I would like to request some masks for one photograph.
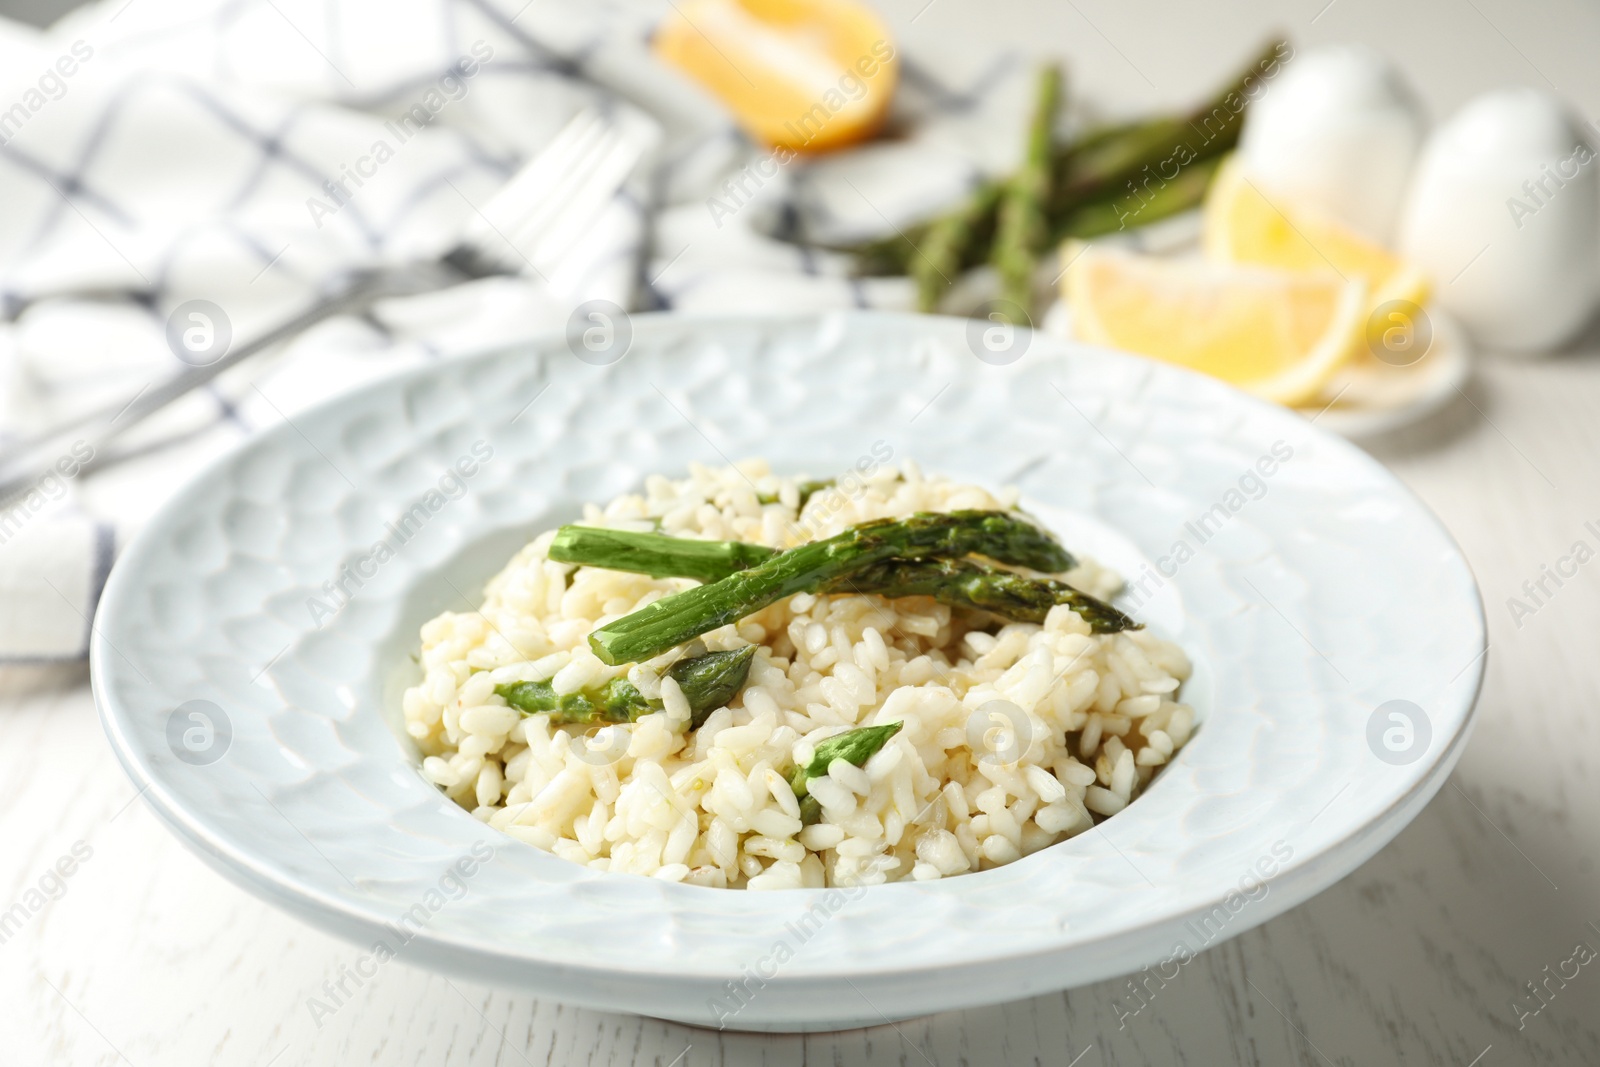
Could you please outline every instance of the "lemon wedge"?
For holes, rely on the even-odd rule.
[[[1143,257],[1102,247],[1070,245],[1063,251],[1070,264],[1062,281],[1075,335],[1082,341],[1142,354],[1211,374],[1269,400],[1288,405],[1309,403],[1350,358],[1362,338],[1367,311],[1367,285],[1359,276],[1344,279],[1332,273],[1287,271],[1250,266]]]
[[[1218,263],[1254,264],[1290,270],[1331,273],[1346,279],[1361,278],[1366,282],[1373,308],[1398,299],[1420,306],[1430,294],[1423,272],[1330,216],[1289,199],[1266,193],[1244,172],[1236,155],[1223,163],[1209,188],[1203,209],[1203,248],[1206,258]]]
[[[656,54],[722,100],[751,138],[770,146],[800,152],[825,151],[860,141],[876,131],[886,114],[898,76],[898,58],[885,24],[857,0],[679,0],[656,32],[653,45]]]

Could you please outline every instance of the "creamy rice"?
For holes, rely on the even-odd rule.
[[[760,645],[743,692],[691,733],[688,706],[665,670],[685,649],[631,667],[606,667],[585,642],[591,629],[695,583],[550,562],[551,530],[530,543],[489,583],[479,612],[442,614],[422,627],[422,681],[404,694],[405,721],[422,754],[425,775],[478,818],[516,838],[587,866],[709,886],[763,889],[926,880],[1002,865],[1086,830],[1126,806],[1190,735],[1195,717],[1176,692],[1191,668],[1180,649],[1144,630],[1098,636],[1068,607],[1055,607],[1043,625],[986,623],[926,598],[799,594],[691,643],[686,654]],[[869,520],[929,511],[1013,508],[1017,496],[923,475],[914,464],[869,464],[798,506],[802,479],[776,476],[762,460],[726,468],[693,467],[685,480],[651,476],[642,492],[584,509],[587,524],[787,547]],[[547,715],[524,716],[494,693],[496,685],[547,680],[562,694],[622,676],[666,707],[629,725],[551,726]],[[840,759],[807,787],[821,805],[822,821],[806,827],[787,777],[825,738],[859,726],[899,721],[905,726],[860,769]],[[1060,577],[1096,597],[1115,594],[1121,579],[1080,556],[1078,568]]]

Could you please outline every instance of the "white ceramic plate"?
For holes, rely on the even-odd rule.
[[[1351,871],[1397,833],[1438,789],[1462,750],[1483,667],[1484,621],[1472,576],[1449,537],[1419,502],[1365,454],[1287,412],[1171,367],[1033,336],[1019,359],[1000,367],[974,357],[967,320],[853,313],[756,321],[638,316],[626,358],[602,367],[574,358],[562,337],[421,369],[348,395],[258,436],[189,485],[122,555],[101,604],[92,657],[95,690],[108,734],[131,779],[176,834],[226,877],[372,953],[378,941],[407,961],[584,1005],[754,1030],[849,1026],[1025,996],[1181,959],[1291,907]],[[933,882],[844,890],[762,893],[709,889],[585,870],[493,832],[424,783],[397,723],[419,625],[441,610],[474,608],[483,584],[527,538],[657,473],[762,454],[782,470],[834,473],[879,443],[935,472],[1023,489],[1025,504],[1146,589],[1136,613],[1188,649],[1198,668],[1184,695],[1205,717],[1194,739],[1139,800],[1098,828],[1004,868]],[[391,560],[339,576],[420,501],[425,514]],[[477,442],[493,449],[455,498],[429,492]],[[307,599],[339,579],[355,594],[343,611],[314,619]]]

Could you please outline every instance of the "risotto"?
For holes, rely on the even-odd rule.
[[[488,825],[575,863],[706,886],[760,889],[861,885],[940,878],[1002,865],[1084,831],[1125,807],[1189,738],[1195,718],[1177,692],[1191,669],[1182,651],[1100,602],[1118,591],[1121,579],[1092,561],[1058,550],[1064,570],[1019,565],[981,539],[998,527],[1048,539],[1017,509],[1017,493],[960,484],[878,458],[833,483],[778,476],[762,460],[646,480],[643,490],[585,510],[581,525],[537,536],[488,585],[478,612],[442,614],[421,628],[421,681],[404,695],[404,716],[429,780]],[[804,593],[774,583],[796,547],[829,539],[884,556],[883,541],[916,523],[936,527],[946,559],[890,559]],[[673,606],[715,601],[726,585],[729,619],[667,649],[640,642],[636,620],[675,641]],[[599,566],[553,560],[567,534],[627,539],[623,563]],[[974,525],[962,516],[984,516],[980,540],[949,540],[945,526]],[[644,558],[659,544],[675,562],[663,565]],[[695,549],[694,560],[676,561],[676,548]]]

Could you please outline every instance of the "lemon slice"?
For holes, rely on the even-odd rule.
[[[653,47],[658,56],[696,81],[722,101],[751,138],[770,146],[805,152],[824,151],[859,141],[875,132],[885,116],[898,76],[897,54],[884,23],[857,0],[679,0],[656,32]]]
[[[1146,355],[1208,373],[1270,400],[1289,405],[1309,402],[1349,359],[1362,336],[1367,310],[1367,287],[1359,276],[1346,280],[1330,273],[1285,271],[1257,267],[1143,257],[1098,247],[1067,248],[1070,265],[1062,282],[1076,337],[1084,341]]]
[[[1206,258],[1219,263],[1255,264],[1288,270],[1328,272],[1347,279],[1364,278],[1374,307],[1399,299],[1420,306],[1428,297],[1428,282],[1417,268],[1333,218],[1306,205],[1265,193],[1243,170],[1236,155],[1222,164],[1207,194],[1203,210],[1203,248]]]

